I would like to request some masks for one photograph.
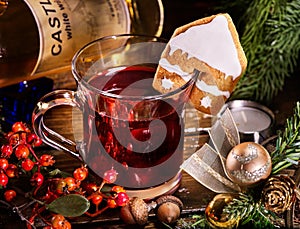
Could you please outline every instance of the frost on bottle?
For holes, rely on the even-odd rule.
[[[76,51],[89,42],[93,40],[104,36],[125,33],[129,33],[133,32],[159,36],[162,30],[163,18],[163,9],[161,0],[84,0],[42,0],[38,1],[34,0],[0,0],[0,88],[12,84],[22,81],[64,72],[70,72],[71,60]]]

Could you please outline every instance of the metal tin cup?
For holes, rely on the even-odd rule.
[[[272,135],[272,129],[274,125],[275,119],[274,113],[270,109],[265,106],[253,101],[247,100],[234,100],[225,104],[225,108],[229,108],[239,131],[240,135],[241,142],[250,141],[260,143]]]

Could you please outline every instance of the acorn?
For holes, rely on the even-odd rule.
[[[147,204],[144,200],[137,197],[134,197],[130,199],[130,200],[126,205],[121,208],[120,213],[120,218],[127,224],[134,224],[143,225],[147,223],[148,219],[149,212],[151,209],[156,207],[156,203],[153,202],[149,204]]]
[[[183,205],[182,201],[178,198],[174,196],[170,195],[165,195],[160,197],[156,200],[157,206],[156,213],[157,217],[160,221],[164,223],[171,224],[175,222],[179,217],[181,213],[183,206]]]

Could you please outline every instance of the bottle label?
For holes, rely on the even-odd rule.
[[[77,51],[86,44],[96,39],[104,36],[130,32],[130,18],[127,6],[125,0],[42,0],[38,1],[34,0],[25,0],[32,12],[36,20],[39,32],[40,40],[40,48],[38,61],[32,74],[38,74],[60,68],[70,68],[72,58]]]

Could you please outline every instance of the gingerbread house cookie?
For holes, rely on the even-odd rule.
[[[240,43],[238,34],[230,16],[227,14],[218,14],[212,16],[200,19],[176,29],[162,54],[153,83],[153,87],[160,92],[165,93],[181,86],[187,81],[196,68],[200,72],[198,79],[189,99],[197,110],[210,114],[216,115],[230,96],[239,79],[246,69],[247,64],[247,60],[242,47]],[[167,84],[166,82],[172,82]]]

